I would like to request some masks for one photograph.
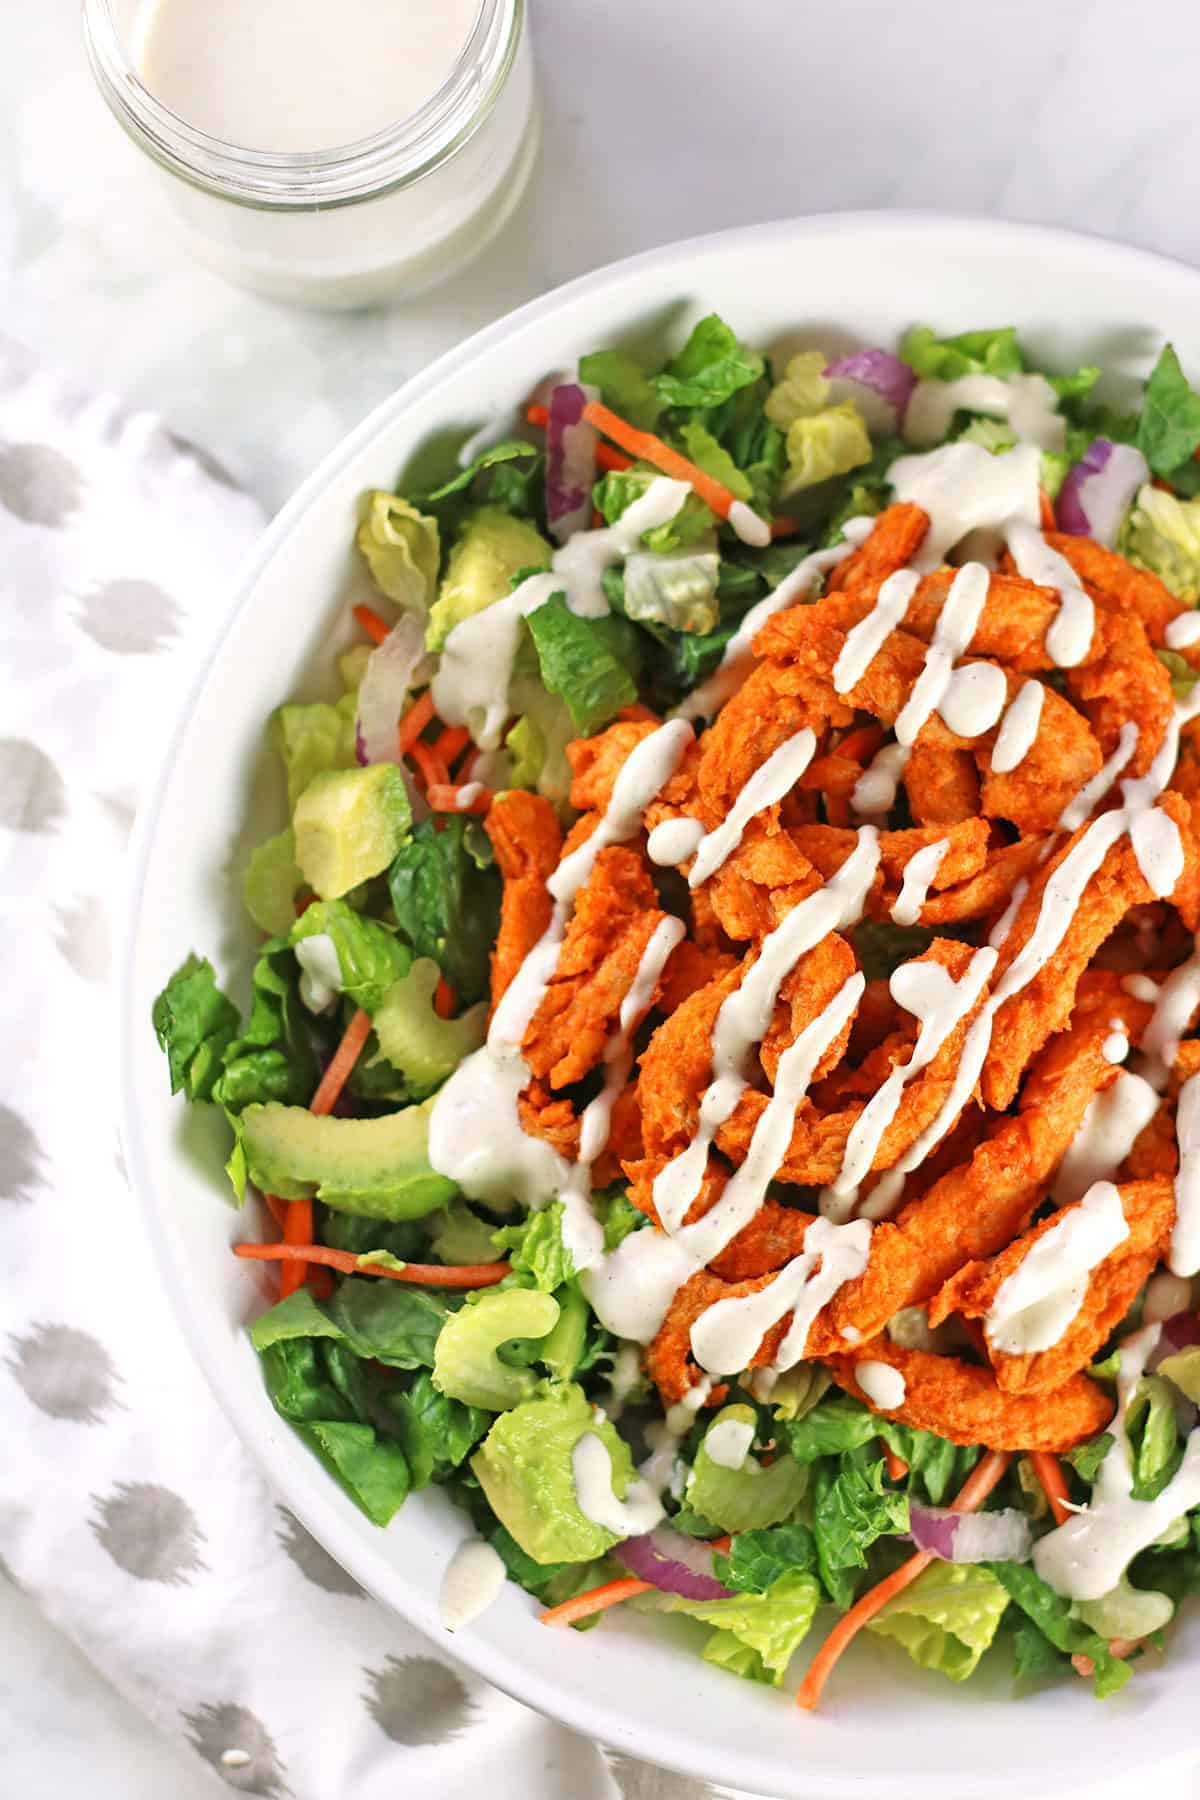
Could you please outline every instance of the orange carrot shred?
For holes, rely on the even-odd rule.
[[[653,1584],[633,1577],[624,1577],[610,1581],[547,1610],[541,1614],[540,1623],[551,1626],[571,1624],[652,1589]]]
[[[545,428],[549,421],[549,410],[547,406],[535,403],[527,405],[525,417],[528,423],[536,427]]]
[[[321,1115],[330,1113],[335,1105],[371,1031],[370,1016],[360,1008],[354,1014],[321,1080],[311,1103],[310,1110],[315,1114]],[[311,1223],[308,1235],[311,1240]]]
[[[1073,1515],[1069,1503],[1069,1491],[1060,1465],[1053,1453],[1043,1450],[1029,1451],[1029,1459],[1051,1509],[1056,1525],[1060,1525]]]
[[[417,766],[427,788],[448,786],[452,785],[448,768],[437,754],[433,746],[415,740],[409,747],[408,753]]]
[[[486,813],[490,808],[494,797],[493,790],[475,783],[458,786],[448,780],[444,782],[430,782],[427,787],[427,798],[430,806],[435,812]]]
[[[366,633],[376,644],[380,644],[389,636],[389,627],[374,609],[364,604],[353,606],[353,615]]]
[[[837,1623],[817,1652],[798,1691],[796,1703],[810,1711],[816,1707],[825,1683],[842,1654],[861,1628],[880,1612],[886,1603],[914,1581],[935,1560],[930,1552],[918,1552],[887,1577],[865,1593]],[[977,1465],[952,1503],[954,1510],[976,1511],[1003,1476],[1011,1460],[1009,1452],[989,1451]]]
[[[264,1203],[276,1226],[282,1231],[286,1216],[289,1203],[269,1193],[264,1193],[262,1196]]]
[[[435,990],[433,1003],[436,1014],[443,1019],[451,1019],[456,1017],[459,1007],[458,997],[455,990],[445,977],[440,976]]]
[[[502,1281],[512,1266],[507,1262],[471,1265],[452,1265],[405,1263],[399,1268],[373,1264],[362,1265],[360,1258],[353,1253],[310,1242],[302,1244],[286,1243],[265,1244],[246,1242],[234,1246],[234,1253],[243,1259],[281,1262],[286,1270],[289,1266],[303,1266],[304,1261],[346,1274],[371,1275],[426,1286],[456,1288],[490,1286]]]
[[[703,501],[720,517],[727,518],[737,498],[726,486],[653,434],[638,430],[601,403],[591,401],[583,408],[583,416],[633,456],[650,463],[668,476],[688,482]]]
[[[434,716],[434,704],[431,690],[427,689],[409,708],[400,720],[398,731],[398,748],[401,755],[407,754]]]
[[[447,727],[435,741],[433,746],[434,752],[448,769],[471,742],[469,731],[466,726]]]
[[[786,516],[781,515],[774,518],[771,523],[771,536],[773,540],[785,538],[796,534],[800,528],[796,521]]]
[[[633,466],[633,460],[609,445],[602,442],[597,445],[596,460],[599,467],[612,471],[624,471]],[[526,409],[526,419],[528,423],[537,427],[545,428],[549,421],[549,409],[545,406],[531,403]]]
[[[886,1441],[882,1441],[885,1466],[888,1478],[895,1482],[902,1481],[907,1475],[909,1471],[909,1466],[906,1460],[897,1453]]]
[[[311,1200],[296,1200],[288,1203],[283,1225],[283,1238],[285,1246],[304,1246],[311,1242],[313,1235],[313,1209]],[[307,1269],[305,1259],[289,1259],[282,1262],[279,1287],[280,1299],[285,1298],[304,1285]]]

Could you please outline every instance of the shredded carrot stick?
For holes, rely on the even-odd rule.
[[[653,1584],[633,1577],[627,1577],[613,1580],[581,1594],[542,1613],[540,1623],[551,1626],[572,1624],[653,1588]]]
[[[452,786],[449,770],[432,746],[418,740],[409,745],[408,754],[416,764],[427,788]]]
[[[1029,1451],[1029,1459],[1051,1509],[1056,1525],[1060,1525],[1073,1515],[1069,1503],[1069,1491],[1059,1463],[1053,1453],[1043,1450]]]
[[[448,812],[485,814],[489,811],[494,797],[494,791],[477,783],[456,785],[448,780],[444,782],[428,782],[426,796],[430,806],[436,812]]]
[[[732,1542],[732,1537],[728,1535],[709,1541],[708,1546],[714,1553],[720,1553],[724,1554],[728,1553]]]
[[[449,769],[459,755],[464,751],[471,742],[470,733],[466,726],[447,727],[435,741],[433,746],[434,752]]]
[[[885,733],[881,726],[872,724],[858,727],[850,731],[835,747],[834,754],[863,764],[873,757],[884,741]]]
[[[425,728],[434,717],[434,704],[431,690],[427,689],[409,708],[400,720],[398,732],[398,748],[401,755],[408,753]]]
[[[283,1245],[287,1247],[308,1245],[313,1239],[313,1209],[311,1200],[299,1200],[288,1203],[283,1225]],[[307,1269],[306,1262],[302,1257],[297,1259],[288,1258],[281,1263],[279,1292],[281,1300],[304,1285]]]
[[[471,781],[474,770],[484,752],[473,746],[464,757],[457,778],[460,784],[465,785]]]
[[[934,1559],[929,1552],[919,1552],[861,1597],[837,1623],[816,1654],[799,1689],[796,1703],[809,1710],[815,1709],[825,1684],[845,1649],[857,1634],[891,1599],[914,1581]],[[1011,1460],[1009,1452],[989,1451],[977,1465],[952,1503],[955,1510],[976,1511],[1003,1476]]]
[[[363,603],[352,607],[353,615],[366,633],[377,644],[381,644],[389,634],[389,627],[375,610]]]
[[[771,523],[771,536],[773,540],[785,538],[796,534],[800,529],[797,521],[785,516],[776,516]]]
[[[282,1233],[289,1203],[269,1193],[263,1193],[262,1197],[265,1205],[275,1224]]]
[[[315,1092],[310,1109],[315,1114],[321,1115],[330,1113],[337,1102],[371,1030],[370,1016],[360,1008],[354,1014]],[[313,1234],[310,1225],[309,1238]]]
[[[826,793],[825,798],[826,821],[829,825],[842,829],[848,828],[852,822],[852,816],[850,802],[847,796]]]
[[[718,516],[726,519],[737,498],[725,485],[651,433],[640,431],[599,402],[590,402],[583,408],[583,417],[618,443],[624,450],[657,468],[668,476],[688,482],[699,496]]]
[[[369,1263],[363,1266],[361,1259],[352,1252],[339,1250],[310,1242],[301,1244],[291,1242],[267,1244],[245,1242],[234,1246],[234,1253],[246,1260],[280,1261],[285,1269],[308,1262],[346,1274],[371,1275],[430,1287],[469,1288],[494,1285],[511,1271],[509,1262],[471,1265],[445,1265],[404,1262],[397,1268]]]
[[[435,990],[433,1004],[436,1015],[444,1019],[452,1019],[458,1014],[459,1002],[455,990],[445,977],[440,976]]]
[[[611,446],[602,442],[597,445],[596,458],[598,466],[605,470],[621,472],[633,466],[633,460]],[[531,404],[526,409],[526,419],[528,423],[544,429],[549,423],[549,408],[543,405]]]
[[[885,1466],[888,1478],[895,1482],[902,1481],[907,1475],[909,1471],[909,1465],[886,1441],[882,1441]]]

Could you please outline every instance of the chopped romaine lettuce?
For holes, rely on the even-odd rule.
[[[175,971],[153,1004],[152,1019],[159,1046],[167,1054],[171,1093],[183,1092],[190,1101],[208,1101],[223,1066],[223,1053],[236,1034],[240,1022],[238,1010],[218,987],[211,963],[192,954]]]
[[[395,857],[388,872],[389,891],[400,930],[419,955],[436,960],[463,1005],[469,1005],[487,996],[489,959],[498,928],[500,891],[499,874],[483,860],[471,822],[461,815],[437,821],[421,820]]]
[[[732,1598],[702,1602],[662,1593],[640,1595],[633,1603],[639,1611],[680,1613],[715,1627],[702,1652],[704,1659],[745,1678],[780,1687],[791,1658],[810,1627],[821,1597],[816,1576],[801,1570],[785,1571],[764,1594],[739,1594]]]
[[[613,411],[639,429],[654,431],[663,406],[654,385],[633,357],[619,350],[602,350],[582,357],[578,363],[580,382],[599,388],[603,402]]]
[[[765,413],[768,421],[785,433],[796,420],[816,414],[827,406],[832,386],[824,373],[829,360],[823,351],[802,351],[789,359],[782,379],[773,386],[765,401]]]
[[[1189,461],[1200,446],[1200,396],[1189,384],[1173,345],[1166,344],[1146,383],[1136,442],[1154,474],[1169,478],[1176,469]]]
[[[968,1678],[993,1640],[1009,1602],[1008,1592],[992,1572],[982,1565],[935,1562],[868,1622],[869,1631],[900,1643],[917,1664],[960,1682]]]
[[[714,1560],[714,1573],[721,1584],[743,1593],[764,1593],[789,1570],[812,1571],[816,1566],[816,1547],[812,1531],[806,1524],[794,1523],[743,1532],[733,1537],[727,1554],[717,1554]]]
[[[708,506],[694,493],[690,493],[681,509],[666,523],[646,530],[641,535],[641,544],[650,551],[664,552],[701,544],[710,546],[717,521]],[[608,526],[614,524],[634,502],[641,498],[658,475],[657,471],[641,464],[625,471],[609,471],[596,482],[593,489],[593,503]]]
[[[745,348],[728,325],[715,313],[697,322],[684,346],[654,381],[653,386],[662,405],[668,408],[712,408],[726,402],[739,390],[757,381],[763,373],[764,364],[762,356]]]
[[[485,449],[468,464],[440,486],[419,496],[417,502],[421,507],[438,509],[445,501],[467,494],[486,471],[492,476],[488,499],[490,504],[503,506],[509,510],[508,502],[519,496],[528,501],[528,480],[538,472],[542,454],[533,445],[522,440],[504,440]],[[515,488],[510,484],[515,476],[520,485]]]
[[[626,560],[623,571],[622,608],[628,618],[644,625],[659,625],[669,630],[704,635],[713,632],[720,618],[718,591],[720,560],[715,549],[681,549],[661,554],[639,551]]]
[[[563,1244],[561,1230],[563,1202],[555,1201],[542,1211],[532,1213],[518,1224],[493,1230],[491,1240],[497,1252],[509,1254],[513,1278],[521,1285],[549,1293],[561,1288],[574,1275],[574,1266],[569,1252]]]
[[[1088,1656],[1094,1665],[1094,1687],[1097,1697],[1104,1698],[1120,1690],[1132,1672],[1129,1664],[1113,1656],[1106,1640],[1072,1615],[1072,1603],[1059,1595],[1042,1580],[1031,1566],[1013,1563],[992,1563],[987,1566],[1007,1591],[1010,1598],[1055,1649],[1069,1656],[1080,1654]]]
[[[781,499],[786,500],[792,495],[850,471],[870,461],[872,453],[870,437],[863,419],[851,402],[824,408],[821,412],[796,419],[788,428],[786,440],[787,468],[781,490]]]
[[[335,769],[350,769],[356,765],[355,738],[355,697],[347,694],[339,703],[284,704],[271,715],[268,734],[283,761],[287,777],[289,809],[293,809],[314,776]]]
[[[832,1599],[843,1608],[850,1604],[856,1583],[855,1571],[867,1568],[866,1552],[879,1537],[907,1532],[909,1520],[908,1496],[885,1486],[885,1464],[879,1461],[862,1468],[849,1463],[836,1473],[832,1463],[823,1463],[817,1468],[813,1507],[813,1528],[821,1581]]]
[[[460,1466],[490,1426],[492,1414],[480,1408],[467,1406],[440,1393],[428,1373],[421,1371],[407,1389],[386,1391],[379,1397],[382,1410],[392,1422],[407,1462],[414,1491],[442,1478]]]
[[[356,1005],[374,1016],[388,991],[409,972],[413,960],[411,952],[390,927],[353,910],[343,899],[313,902],[290,926],[290,942],[294,946],[316,935],[330,938],[336,952],[341,988]]]
[[[299,991],[299,971],[286,939],[273,939],[263,946],[253,968],[251,1010],[242,1033],[223,1048],[223,1070],[212,1086],[211,1097],[233,1115],[241,1112],[247,1105],[266,1102],[307,1103],[317,1082],[317,1068]]]
[[[356,540],[378,590],[404,609],[425,615],[432,601],[440,563],[440,541],[437,520],[421,513],[408,501],[393,493],[377,490],[368,495],[365,514]]]
[[[291,826],[269,838],[251,853],[242,880],[243,901],[253,921],[270,936],[286,936],[295,920],[295,896],[303,885],[303,878],[296,862],[294,833]]]
[[[624,707],[637,701],[636,669],[639,661],[636,634],[628,622],[615,615],[599,618],[584,618],[573,612],[562,594],[555,594],[530,614],[526,621],[536,648],[545,689],[563,699],[578,733],[587,737],[610,723]]]
[[[1157,575],[1178,598],[1193,606],[1200,601],[1200,498],[1185,501],[1148,483],[1141,490],[1123,528],[1120,548],[1132,563]]]
[[[679,435],[689,459],[708,474],[720,482],[738,499],[750,501],[753,491],[751,480],[736,464],[730,454],[714,436],[698,421],[692,420],[684,424]]]
[[[967,332],[939,339],[929,326],[914,326],[903,337],[898,354],[920,378],[952,381],[972,373],[984,373],[1002,377],[1022,372],[1025,366],[1014,327]]]

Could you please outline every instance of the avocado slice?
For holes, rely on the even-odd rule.
[[[534,526],[497,506],[482,506],[465,522],[452,549],[427,626],[426,648],[440,651],[452,629],[510,592],[514,575],[523,570],[542,570],[550,568],[551,547]]]
[[[305,880],[322,899],[336,899],[389,866],[411,824],[411,808],[403,774],[397,765],[382,763],[352,769],[328,771],[313,777],[297,802],[294,814],[295,860]]]
[[[572,1456],[576,1444],[586,1432],[599,1434],[612,1458],[615,1491],[622,1499],[633,1473],[630,1451],[608,1420],[596,1414],[579,1386],[567,1384],[500,1414],[470,1464],[494,1512],[526,1554],[541,1563],[586,1561],[605,1553],[617,1540],[614,1533],[585,1516],[577,1502]]]
[[[353,1119],[315,1115],[306,1108],[275,1103],[249,1105],[240,1116],[241,1137],[250,1179],[262,1190],[284,1199],[317,1198],[335,1210],[392,1220],[417,1218],[444,1206],[457,1190],[454,1183],[434,1171],[427,1155],[430,1102],[377,1118]]]

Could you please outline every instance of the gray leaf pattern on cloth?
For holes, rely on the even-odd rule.
[[[37,1188],[43,1184],[44,1153],[33,1130],[22,1116],[7,1106],[0,1105],[0,1200],[15,1202],[31,1202]]]
[[[454,1738],[473,1721],[474,1710],[464,1683],[454,1671],[432,1658],[420,1656],[388,1657],[382,1670],[365,1669],[370,1691],[363,1696],[368,1710],[389,1739],[407,1746],[444,1743]]]
[[[178,634],[179,608],[167,593],[153,581],[118,577],[90,591],[82,600],[78,620],[82,629],[102,648],[118,654],[150,654],[170,643]]]
[[[99,1515],[90,1522],[96,1538],[120,1567],[136,1578],[177,1586],[191,1580],[193,1572],[207,1567],[198,1552],[205,1539],[188,1504],[180,1496],[155,1483],[119,1483],[107,1498],[92,1495]]]
[[[84,486],[83,479],[76,465],[58,450],[43,443],[0,444],[0,504],[25,523],[52,528],[61,528],[80,505]]]
[[[716,1791],[706,1782],[634,1760],[625,1755],[613,1752],[608,1754],[608,1765],[615,1780],[622,1800],[717,1800]]]
[[[110,794],[98,794],[96,797],[119,835],[127,839],[131,832],[135,821],[138,799],[134,790],[126,788]]]
[[[0,743],[0,824],[15,830],[35,834],[52,831],[66,814],[66,789],[58,769],[50,758],[31,742],[4,738]]]
[[[241,492],[241,485],[223,464],[205,448],[186,437],[168,430],[165,434],[168,442],[183,455],[193,462],[213,480],[236,492]]]
[[[279,1506],[277,1510],[281,1523],[275,1535],[290,1559],[309,1581],[328,1593],[357,1597],[366,1597],[363,1588],[309,1532],[287,1508]]]
[[[25,1337],[12,1337],[13,1353],[7,1362],[30,1402],[49,1416],[78,1423],[96,1424],[111,1407],[121,1405],[114,1390],[120,1378],[106,1349],[91,1335],[64,1325],[38,1324]]]
[[[19,1584],[14,1573],[4,1557],[0,1554],[0,1579],[13,1587],[19,1589]]]
[[[261,1721],[245,1707],[232,1703],[204,1705],[196,1712],[183,1715],[189,1730],[189,1741],[197,1752],[231,1788],[243,1793],[271,1797],[289,1793],[274,1741]]]
[[[82,899],[55,910],[59,927],[56,938],[59,949],[78,975],[88,981],[101,982],[108,977],[111,959],[111,940],[108,922],[99,902],[94,899]]]

